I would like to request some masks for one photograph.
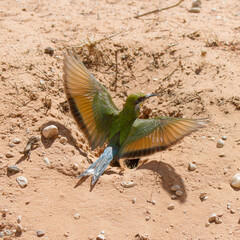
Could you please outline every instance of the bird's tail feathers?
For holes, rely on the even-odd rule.
[[[112,146],[108,146],[101,155],[98,160],[97,160],[93,163],[82,173],[77,177],[79,178],[84,177],[92,175],[92,185],[94,185],[98,179],[102,174],[114,157],[117,155],[119,148]]]

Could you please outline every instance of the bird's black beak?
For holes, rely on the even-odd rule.
[[[154,93],[150,94],[148,94],[146,95],[146,99],[147,99],[154,96],[158,96],[160,94]]]

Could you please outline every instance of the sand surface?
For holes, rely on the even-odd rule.
[[[17,216],[22,215],[21,225],[25,230],[21,233],[3,239],[38,239],[36,232],[41,229],[46,234],[39,239],[50,240],[66,240],[95,239],[103,230],[106,240],[216,240],[240,240],[240,192],[230,186],[231,177],[240,171],[240,4],[239,0],[223,1],[203,1],[199,13],[190,13],[191,1],[187,0],[174,8],[136,19],[136,14],[172,5],[178,1],[136,1],[102,0],[94,1],[58,0],[52,1],[10,0],[0,2],[0,151],[0,210],[8,209],[8,213],[1,215],[0,232],[13,231],[17,225]],[[151,117],[161,115],[195,118],[210,117],[211,121],[207,127],[185,138],[178,144],[166,151],[142,158],[137,169],[124,169],[109,167],[97,183],[94,189],[90,190],[90,178],[79,182],[76,176],[89,166],[90,162],[96,160],[103,149],[91,152],[86,139],[78,129],[68,110],[65,97],[62,78],[63,54],[73,46],[86,65],[98,80],[108,88],[115,103],[120,109],[129,93],[140,92],[146,93],[159,92],[160,96],[148,100],[144,105],[141,117]],[[41,136],[41,129],[48,124],[55,124],[59,129],[59,138],[47,140]],[[31,136],[40,137],[39,145],[32,151],[29,159],[18,152],[23,150]],[[221,214],[222,223],[205,226],[212,213]],[[179,185],[183,195],[174,199],[171,187],[175,184]],[[15,179],[23,175],[28,181],[28,187],[21,188]],[[7,173],[7,166],[17,165],[21,172],[14,174]],[[136,185],[131,188],[124,188],[120,185],[122,181],[133,181]],[[216,148],[217,141],[223,136],[227,137],[223,148]],[[196,163],[196,171],[188,171],[189,162]],[[199,199],[200,192],[205,192],[208,198],[204,201]],[[51,56],[44,52],[50,46],[55,53]],[[67,137],[67,142],[64,146],[60,141],[61,137]],[[44,158],[49,158],[50,166],[45,165]],[[174,204],[174,210],[168,210],[168,204]],[[21,139],[19,144],[12,143],[15,138]],[[73,218],[76,213],[80,215],[79,219]],[[78,169],[74,170],[74,164],[78,164]]]

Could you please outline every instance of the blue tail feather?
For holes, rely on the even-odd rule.
[[[117,155],[119,148],[118,148],[114,146],[108,146],[101,155],[98,160],[97,160],[93,163],[82,173],[77,177],[79,178],[88,176],[93,175],[92,180],[92,185],[94,185],[98,179],[102,174],[114,157]]]

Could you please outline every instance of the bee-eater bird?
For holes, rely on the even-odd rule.
[[[207,119],[190,119],[161,116],[150,119],[139,119],[140,105],[147,99],[158,94],[144,94],[140,93],[136,94],[131,94],[127,99],[122,110],[119,110],[113,102],[108,90],[99,82],[95,78],[87,69],[75,53],[68,52],[65,56],[64,61],[64,86],[71,113],[76,120],[77,124],[88,140],[92,150],[103,145],[107,141],[108,145],[100,157],[86,170],[78,176],[79,178],[92,175],[92,184],[93,186],[112,160],[117,161],[121,158],[131,158],[144,156],[167,149],[167,148],[191,133],[202,127],[207,123]]]

